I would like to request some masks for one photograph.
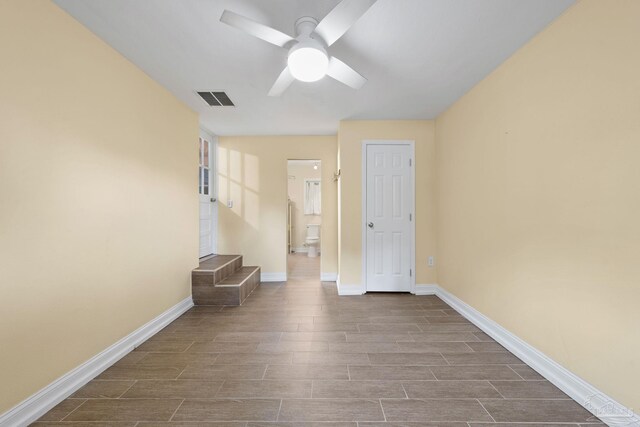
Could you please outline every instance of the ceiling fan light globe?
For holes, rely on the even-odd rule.
[[[328,69],[329,61],[327,54],[321,48],[307,46],[303,46],[296,49],[292,49],[288,57],[288,68],[295,79],[305,82],[311,82],[318,81],[326,75]]]

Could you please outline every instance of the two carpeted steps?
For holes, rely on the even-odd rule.
[[[198,305],[240,305],[260,283],[260,267],[254,266],[243,266],[243,259],[241,255],[213,255],[201,259],[199,267],[192,271],[192,292],[194,303]]]

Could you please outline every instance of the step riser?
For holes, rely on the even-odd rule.
[[[239,286],[232,286],[228,287],[220,286],[216,287],[208,284],[202,285],[192,284],[192,290],[193,300],[196,305],[228,305],[237,306],[242,304],[242,303],[260,283],[260,269],[258,268]]]

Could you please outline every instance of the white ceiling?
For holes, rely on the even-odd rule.
[[[337,4],[339,0],[53,0],[60,6],[200,114],[202,126],[219,135],[283,134],[335,134],[341,119],[430,119],[436,117],[572,4],[575,0],[379,0],[329,51],[365,76],[369,81],[362,89],[355,91],[329,78],[313,83],[296,82],[279,98],[268,97],[267,93],[286,63],[286,51],[219,22],[222,11],[226,8],[293,35],[293,24],[298,17],[310,15],[320,19]],[[196,90],[226,91],[237,107],[209,107],[195,94]]]

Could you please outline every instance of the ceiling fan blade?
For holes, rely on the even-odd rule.
[[[279,96],[290,86],[295,79],[286,66],[285,68],[281,73],[276,81],[270,90],[268,96],[274,97]]]
[[[317,26],[314,31],[317,34],[323,39],[329,47],[344,34],[345,34],[352,25],[377,1],[375,0],[342,0],[336,7],[327,14]]]
[[[234,27],[242,30],[256,37],[280,47],[284,47],[288,43],[294,41],[294,39],[288,35],[277,30],[243,16],[227,10],[225,10],[221,16],[220,21]]]
[[[338,81],[354,89],[359,89],[368,81],[364,77],[340,60],[334,57],[331,57],[329,63],[327,74],[328,75]]]

